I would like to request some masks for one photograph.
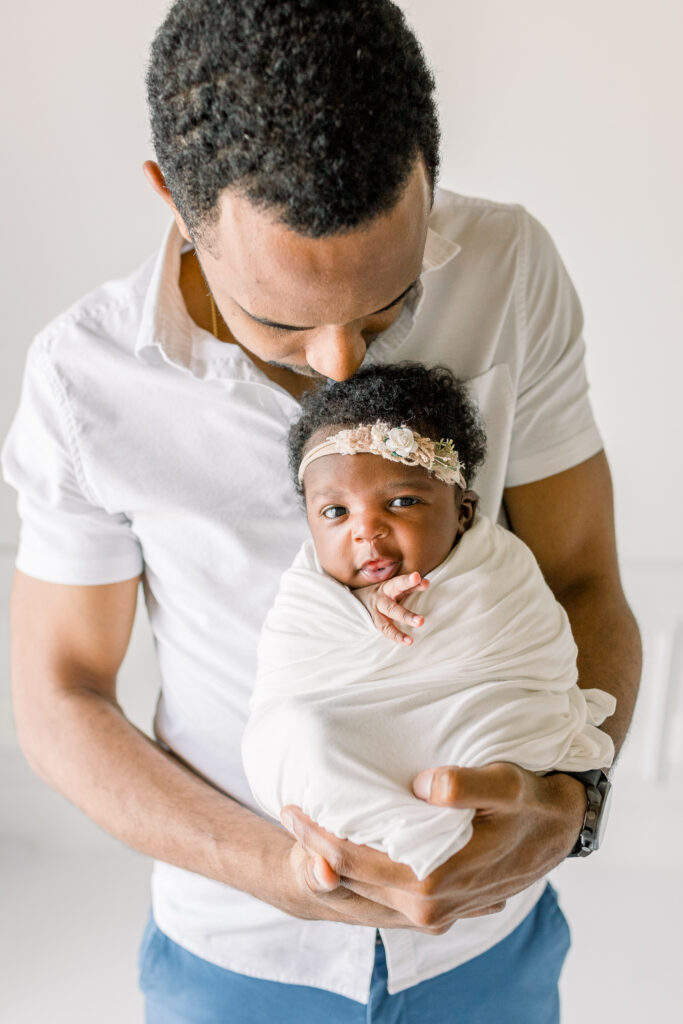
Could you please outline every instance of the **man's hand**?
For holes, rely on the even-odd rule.
[[[356,921],[386,927],[411,927],[434,934],[444,933],[458,918],[478,916],[502,910],[506,900],[546,874],[567,855],[579,834],[586,806],[585,788],[576,779],[560,774],[540,778],[512,764],[500,763],[481,768],[439,768],[416,776],[414,793],[433,805],[475,809],[474,834],[467,846],[420,882],[408,866],[391,861],[385,854],[341,840],[320,828],[296,807],[283,807],[282,820],[300,843],[302,869],[308,889],[327,894],[338,886],[383,908],[390,908],[404,920],[399,925],[370,920]]]
[[[406,928],[415,927],[412,921],[396,910],[357,894],[340,882],[339,877],[321,855],[308,853],[299,842],[292,843],[291,837],[282,832],[282,837],[288,841],[288,847],[279,858],[279,871],[271,870],[270,881],[273,889],[272,893],[265,892],[265,897],[281,910],[300,919],[327,920],[378,928]],[[323,835],[338,842],[332,835],[320,830]]]
[[[370,613],[375,627],[388,638],[398,643],[409,645],[413,644],[413,638],[400,630],[394,623],[420,628],[424,622],[424,617],[413,613],[402,607],[401,602],[411,594],[426,590],[430,583],[417,572],[394,577],[382,583],[356,589],[353,594],[361,600]]]

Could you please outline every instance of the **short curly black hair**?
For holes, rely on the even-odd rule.
[[[439,164],[439,129],[434,97],[434,81],[419,44],[398,7],[389,0],[175,0],[151,45],[146,81],[152,133],[157,158],[174,201],[194,239],[217,220],[219,194],[229,185],[237,188],[255,205],[276,211],[279,220],[305,236],[321,237],[350,230],[389,210],[397,203],[418,157],[422,155],[433,190]]]
[[[464,466],[463,474],[469,487],[486,456],[486,437],[477,407],[470,396],[465,382],[457,378],[448,367],[438,365],[431,368],[412,360],[394,364],[363,368],[345,381],[331,381],[305,396],[302,401],[301,414],[291,427],[288,436],[289,464],[298,494],[303,497],[303,489],[298,480],[298,472],[308,441],[316,432],[325,427],[347,428],[382,420],[393,426],[409,426],[419,433],[434,439],[450,438]]]

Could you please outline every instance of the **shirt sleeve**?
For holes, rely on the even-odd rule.
[[[525,356],[518,383],[516,409],[505,486],[510,487],[532,482],[563,471],[595,455],[604,447],[591,410],[584,360],[583,315],[577,294],[551,238],[537,220],[524,214],[518,298]]]
[[[76,425],[60,380],[51,363],[47,346],[38,338],[29,351],[19,407],[2,451],[2,466],[6,481],[17,490],[21,529],[16,565],[23,573],[50,582],[79,585],[88,585],[118,582],[140,575],[143,565],[141,547],[124,512],[105,510],[98,502],[85,476],[78,445]]]

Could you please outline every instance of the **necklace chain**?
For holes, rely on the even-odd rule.
[[[212,324],[212,330],[214,337],[218,340],[220,340],[218,334],[218,328],[217,309],[215,301],[211,292],[209,291],[208,295],[210,304]]]

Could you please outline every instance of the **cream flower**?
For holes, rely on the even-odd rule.
[[[406,427],[396,427],[389,431],[384,443],[390,451],[400,457],[405,458],[417,451],[418,447],[418,443],[411,429]]]

